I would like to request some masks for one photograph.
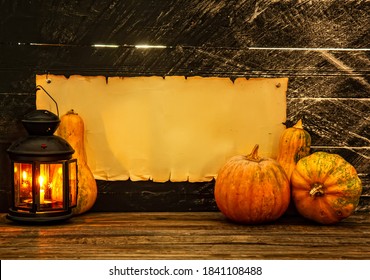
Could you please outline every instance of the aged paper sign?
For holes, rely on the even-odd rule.
[[[233,83],[229,78],[175,77],[103,77],[73,76],[69,77],[50,75],[37,75],[36,84],[41,85],[51,94],[58,104],[60,116],[72,109],[83,118],[85,125],[85,141],[88,163],[96,179],[109,180],[152,180],[157,182],[174,181],[188,181],[192,182],[209,181],[216,177],[220,167],[230,157],[237,154],[248,154],[255,144],[259,144],[261,156],[275,157],[279,138],[285,127],[283,123],[286,119],[286,95],[288,78],[258,79],[237,78]],[[40,89],[37,93],[37,108],[50,110],[56,114],[55,103]],[[46,78],[51,79],[50,83],[46,83]]]

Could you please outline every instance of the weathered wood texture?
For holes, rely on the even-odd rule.
[[[244,46],[281,47],[367,47],[369,1],[358,0],[340,1],[331,0],[323,1],[307,1],[293,0],[275,1],[271,0],[257,1],[228,1],[204,0],[180,1],[175,0],[145,1],[122,1],[112,0],[75,2],[67,1],[50,2],[46,0],[18,1],[1,0],[1,41],[9,42],[70,44],[77,45],[89,45],[93,43],[118,44],[137,44],[197,46],[209,45],[228,48]]]
[[[0,41],[3,54],[8,53],[12,56],[3,55],[1,62],[5,69],[31,69],[43,73],[48,71],[63,74],[80,73],[96,75],[227,75],[282,75],[369,75],[369,57],[367,50],[369,46],[369,21],[370,1],[292,1],[229,1],[199,0],[185,1],[165,0],[148,2],[144,1],[86,1],[82,4],[77,2],[63,1],[56,3],[48,1],[17,1],[1,0],[0,5]],[[138,44],[147,44],[166,47],[163,49],[135,49]],[[118,48],[96,48],[95,44],[114,45]],[[311,52],[305,48],[319,49]],[[301,48],[296,51],[290,48]],[[334,53],[329,49],[337,49]]]
[[[323,226],[311,223],[299,217],[283,217],[279,220],[271,224],[250,226],[231,223],[219,212],[179,213],[155,213],[91,213],[73,218],[64,224],[44,226],[26,226],[18,225],[6,220],[3,214],[0,219],[0,259],[370,259],[370,217],[368,213],[354,215],[335,225],[329,226]]]
[[[120,1],[114,0],[92,1],[52,1],[40,0],[22,1],[0,0],[0,114],[1,166],[9,166],[5,151],[7,145],[23,132],[19,122],[23,114],[34,108],[34,86],[35,74],[92,75],[115,76],[161,76],[180,75],[184,76],[253,77],[289,77],[287,119],[288,127],[302,117],[305,127],[312,136],[313,150],[323,150],[339,153],[357,168],[364,183],[364,190],[360,209],[370,210],[370,122],[369,118],[370,92],[370,0],[338,0],[317,1],[287,0],[233,1],[199,0]],[[139,203],[148,198],[146,190],[150,185],[156,197],[167,196],[161,184],[123,182],[119,183],[99,182],[100,194],[95,210],[101,211],[115,200],[114,195],[119,186],[134,191]],[[188,184],[189,191],[183,191],[187,184],[173,187],[181,191],[172,197],[191,203],[181,204],[181,209],[214,209],[215,205],[208,197],[212,192],[212,184],[202,184],[199,191]],[[0,173],[1,190],[0,200],[5,203],[9,190],[9,169]],[[166,204],[153,204],[148,208],[166,211]],[[162,48],[137,49],[138,44],[148,44]],[[127,209],[116,203],[117,209]],[[97,48],[96,44],[109,46]],[[146,203],[140,206],[145,211]]]

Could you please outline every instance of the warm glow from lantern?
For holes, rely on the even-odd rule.
[[[24,171],[23,169],[22,174],[22,182],[21,186],[26,189],[27,188],[31,187],[31,185],[29,181],[29,177],[27,171]]]
[[[40,189],[40,204],[44,204],[45,190],[44,189]]]
[[[28,176],[26,171],[23,171],[22,173],[22,177],[23,181],[27,181]]]
[[[44,176],[40,175],[39,178],[39,182],[40,188],[42,188],[44,184],[45,179]]]
[[[40,194],[40,204],[44,204],[45,193],[44,184],[45,180],[44,176],[40,175],[39,178]]]

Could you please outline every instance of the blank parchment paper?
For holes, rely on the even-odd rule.
[[[174,181],[209,181],[216,177],[220,167],[230,157],[237,154],[249,154],[255,144],[259,144],[261,156],[276,157],[279,138],[285,127],[282,123],[286,121],[286,104],[287,78],[262,79],[252,79],[238,78],[233,82],[227,78],[211,78],[194,77],[188,78],[176,76],[168,77],[103,77],[73,76],[69,77],[50,75],[38,75],[36,82],[47,90],[57,102],[61,116],[72,109],[83,118],[85,125],[85,141],[88,163],[96,179],[109,180],[152,180],[157,182]],[[49,110],[56,113],[55,104],[41,89],[37,94],[37,108]],[[51,83],[46,83],[46,78],[50,79]]]

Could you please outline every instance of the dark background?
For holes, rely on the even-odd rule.
[[[27,112],[35,109],[35,74],[42,74],[124,76],[207,76],[236,78],[241,77],[289,77],[287,97],[287,127],[301,118],[312,139],[312,151],[321,150],[339,154],[356,167],[365,187],[358,210],[366,211],[370,209],[370,24],[370,1],[343,1],[331,0],[323,1],[263,0],[259,1],[193,0],[158,0],[154,1],[134,0],[40,1],[0,0],[0,211],[7,211],[10,191],[10,164],[6,150],[13,141],[25,133],[20,121]],[[213,197],[213,183],[163,183],[120,181],[112,182],[98,181],[99,192],[98,199],[92,211],[217,211]],[[137,44],[161,45],[167,48],[155,49],[136,49]],[[117,45],[117,48],[96,48],[95,44]]]

